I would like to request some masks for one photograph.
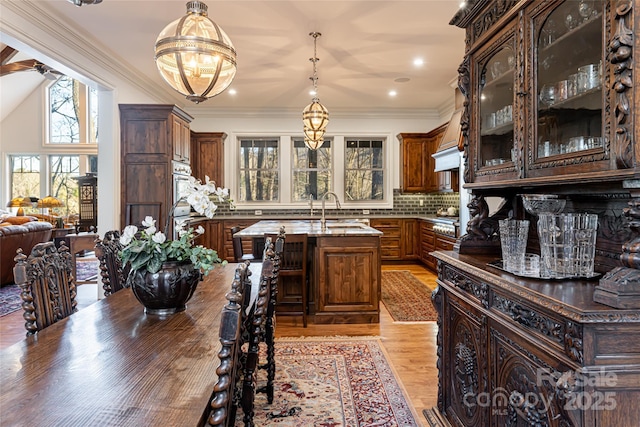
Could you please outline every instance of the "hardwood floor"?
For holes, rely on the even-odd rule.
[[[436,366],[436,342],[437,326],[435,322],[418,322],[410,323],[394,322],[382,303],[380,324],[328,325],[317,325],[310,323],[307,328],[302,328],[300,319],[296,317],[288,317],[277,320],[276,335],[281,337],[304,336],[379,336],[390,361],[414,408],[419,422],[427,425],[421,411],[436,406],[438,374]],[[25,338],[25,331],[21,311],[20,310],[0,318],[0,348],[4,348]],[[382,266],[382,270],[409,270],[419,279],[433,289],[435,285],[435,275],[420,264],[391,264]],[[96,301],[97,295],[96,284],[83,284],[78,287],[78,307],[81,308]],[[424,304],[431,304],[429,300]]]

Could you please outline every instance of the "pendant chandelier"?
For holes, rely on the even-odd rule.
[[[319,60],[317,57],[317,38],[322,34],[318,32],[313,32],[309,34],[314,40],[314,55],[310,60],[313,64],[313,75],[310,79],[313,84],[313,92],[314,96],[311,103],[305,107],[302,114],[303,120],[303,129],[305,137],[305,144],[310,149],[315,150],[321,147],[324,141],[324,133],[329,121],[329,115],[328,111],[320,102],[317,96],[317,67],[316,65]]]
[[[156,41],[155,48],[155,58],[156,64],[164,80],[173,88],[185,96],[188,100],[198,103],[215,96],[224,91],[232,82],[236,73],[236,52],[227,34],[214,22],[207,16],[207,5],[200,1],[191,1],[186,4],[188,13],[183,17],[171,23],[161,32]]]

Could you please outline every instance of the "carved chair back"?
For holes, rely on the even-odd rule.
[[[77,311],[76,288],[72,265],[71,255],[64,241],[57,250],[53,242],[44,242],[34,246],[29,257],[22,253],[22,249],[18,249],[15,259],[14,276],[15,282],[20,286],[24,312],[23,316],[26,321],[25,326],[28,335],[32,335]]]
[[[119,253],[124,248],[120,241],[120,232],[117,230],[106,231],[103,239],[96,239],[95,249],[95,253],[100,263],[100,272],[103,284],[104,296],[106,297],[126,287],[126,280],[130,269],[130,265],[123,266]]]
[[[244,294],[249,275],[248,263],[241,263],[236,269],[235,276],[231,286],[231,291],[226,294],[227,304],[223,307],[219,333],[221,348],[218,354],[219,365],[216,371],[218,379],[214,387],[207,424],[211,426],[221,426],[230,427],[235,425],[236,412],[241,399],[242,387],[241,376],[243,369],[242,339],[243,307]]]

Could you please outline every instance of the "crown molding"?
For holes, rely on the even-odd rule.
[[[175,103],[176,98],[169,90],[159,89],[157,85],[139,73],[93,36],[70,26],[53,11],[46,7],[46,2],[30,0],[1,0],[0,7],[1,38],[4,43],[11,44],[9,40],[5,41],[6,36],[44,56],[38,59],[82,81],[88,79],[108,89],[116,89],[114,77],[125,81],[160,103]]]

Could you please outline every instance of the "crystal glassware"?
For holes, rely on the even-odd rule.
[[[524,207],[527,212],[532,215],[538,216],[543,213],[558,214],[562,212],[566,204],[566,199],[560,199],[557,195],[547,194],[524,194],[521,195]]]

